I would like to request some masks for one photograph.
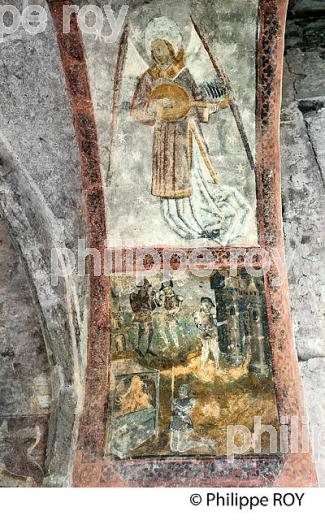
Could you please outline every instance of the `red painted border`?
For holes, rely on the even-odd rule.
[[[258,76],[257,99],[257,141],[258,145],[257,162],[257,189],[259,240],[261,247],[270,252],[276,250],[284,265],[285,259],[282,220],[281,187],[281,169],[279,131],[285,26],[288,0],[260,0],[260,11],[257,65]],[[278,409],[280,416],[297,417],[299,426],[305,417],[298,361],[294,344],[289,302],[289,291],[287,277],[279,288],[272,283],[278,274],[274,264],[265,278],[266,299],[270,334],[270,344],[272,348]],[[274,484],[278,486],[317,486],[317,478],[312,453],[291,455],[286,456],[284,467]],[[300,447],[302,440],[300,434],[298,442]]]
[[[57,35],[70,103],[72,111],[74,125],[80,149],[81,168],[87,229],[87,246],[99,250],[103,260],[106,235],[105,203],[95,118],[91,97],[84,48],[75,15],[71,15],[71,29],[69,34],[63,34],[62,25],[63,6],[72,3],[67,0],[47,0],[51,12]],[[108,361],[109,355],[109,280],[106,276],[94,277],[93,272],[92,258],[88,261],[89,283],[89,311],[87,365],[84,411],[81,418],[78,448],[81,452],[91,450],[94,458],[103,457],[104,449],[105,423],[109,369]]]
[[[74,467],[73,485],[78,486],[248,486],[317,486],[317,480],[311,454],[280,457],[240,457],[231,465],[224,459],[198,459],[186,457],[124,461],[108,461],[104,459],[104,449],[109,381],[109,284],[106,276],[94,277],[90,264],[89,307],[90,311],[85,402],[80,426],[78,446]],[[257,112],[257,189],[259,236],[261,246],[269,251],[275,248],[284,260],[284,247],[282,233],[279,134],[283,46],[287,0],[260,0],[259,36],[257,69],[258,79]],[[48,0],[57,35],[80,151],[89,247],[97,247],[102,253],[106,237],[104,187],[102,181],[96,128],[81,34],[73,16],[72,31],[68,34],[62,34],[62,6],[71,2],[67,0]],[[297,358],[294,348],[288,298],[287,280],[281,287],[272,286],[272,282],[277,275],[274,265],[265,279],[270,338],[273,355],[278,408],[280,415],[297,416],[300,422],[304,416],[304,412]],[[229,265],[229,248],[213,250],[216,257],[216,267]]]

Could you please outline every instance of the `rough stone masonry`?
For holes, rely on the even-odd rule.
[[[282,192],[284,229],[292,314],[294,324],[295,338],[305,395],[305,402],[312,429],[315,434],[314,450],[320,484],[325,486],[325,457],[322,445],[316,441],[317,434],[325,424],[325,320],[324,307],[325,293],[324,248],[325,208],[325,154],[324,150],[325,128],[325,6],[322,1],[306,0],[298,0],[290,4],[287,23],[286,36],[281,123],[282,169]]]

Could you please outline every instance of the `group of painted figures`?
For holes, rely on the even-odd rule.
[[[169,280],[162,283],[159,291],[154,290],[148,280],[144,279],[137,287],[137,291],[133,292],[130,296],[131,307],[134,315],[134,320],[138,325],[138,340],[136,350],[137,354],[142,357],[147,354],[157,356],[158,354],[152,350],[152,343],[154,331],[153,326],[153,313],[158,310],[161,326],[160,333],[164,342],[164,350],[168,347],[169,343],[167,333],[169,333],[173,341],[174,347],[176,351],[180,348],[177,329],[177,323],[183,302],[183,297],[175,293],[173,281]],[[224,321],[219,323],[215,316],[215,305],[209,297],[202,297],[199,310],[193,314],[193,319],[198,331],[202,346],[201,365],[201,371],[204,375],[205,368],[210,354],[212,355],[216,372],[219,370],[219,358],[220,354],[218,336],[218,327],[224,324]],[[143,350],[143,344],[145,344],[145,350]],[[160,314],[159,310],[163,310]]]

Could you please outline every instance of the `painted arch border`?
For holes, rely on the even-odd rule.
[[[106,276],[94,277],[91,258],[89,264],[90,281],[89,288],[89,324],[85,398],[80,422],[77,452],[75,456],[72,485],[82,487],[147,487],[228,486],[261,487],[266,486],[297,487],[318,486],[312,452],[282,455],[237,457],[232,464],[224,458],[175,457],[166,459],[156,458],[121,461],[109,461],[105,459],[105,437],[108,409],[109,377],[109,281]],[[285,24],[288,0],[259,0],[256,130],[257,154],[256,180],[259,245],[271,254],[274,250],[283,266],[285,261],[282,227],[280,156],[279,129]],[[85,56],[81,33],[78,28],[76,18],[72,15],[71,32],[65,35],[62,30],[62,12],[64,4],[71,4],[70,0],[47,0],[55,27],[81,156],[81,171],[87,227],[88,246],[104,252],[106,236],[105,189],[101,171],[95,118],[91,97]],[[295,351],[290,313],[287,278],[280,287],[273,282],[279,276],[274,263],[265,277],[265,284],[270,343],[273,355],[274,375],[279,416],[297,417],[298,425],[303,425],[305,416],[297,356]],[[215,268],[229,266],[230,248],[214,248]],[[298,436],[298,447],[302,442],[302,435]]]

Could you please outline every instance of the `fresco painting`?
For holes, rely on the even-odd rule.
[[[134,0],[130,2],[125,27],[115,53],[108,52],[108,45],[103,37],[96,42],[90,35],[84,37],[92,95],[99,134],[100,154],[107,187],[107,224],[110,244],[113,248],[128,243],[132,246],[173,245],[181,246],[224,245],[234,244],[257,245],[255,165],[256,60],[258,1],[236,2],[209,1],[195,2],[183,0],[176,5],[170,0],[145,3]]]
[[[238,424],[253,433],[255,416],[279,435],[284,418],[293,417],[303,426],[304,416],[297,359],[293,341],[286,277],[281,287],[273,283],[279,279],[278,262],[274,261],[265,275],[257,278],[246,272],[240,260],[236,276],[229,276],[232,251],[244,250],[252,260],[257,251],[276,251],[280,265],[285,265],[281,213],[279,126],[286,0],[179,0],[129,0],[126,12],[124,0],[117,0],[111,8],[121,29],[119,37],[113,41],[110,23],[105,23],[101,30],[79,31],[73,19],[74,35],[62,33],[62,22],[56,1],[49,4],[55,25],[80,149],[89,246],[123,257],[123,264],[98,277],[89,272],[90,311],[84,408],[82,413],[73,480],[75,485],[108,487],[197,486],[313,486],[316,476],[311,452],[289,453],[279,445],[271,447],[268,433],[262,436],[261,449],[251,448],[229,460],[227,446],[227,429]],[[184,267],[165,276],[164,252],[186,256],[203,247],[214,257],[212,271],[198,277]],[[136,262],[137,250],[141,256],[157,254],[159,263],[150,272]],[[298,449],[303,448],[303,434],[298,433]],[[102,10],[102,0],[95,3]]]
[[[221,270],[195,276],[188,271],[176,272],[166,280],[161,272],[132,275],[114,275],[111,280],[111,376],[108,453],[122,459],[128,457],[185,455],[226,455],[227,426],[241,424],[253,431],[255,415],[261,417],[263,423],[278,428],[278,417],[274,389],[272,359],[268,338],[263,282],[241,270],[236,278]],[[266,434],[262,444],[263,454],[268,452],[269,440]]]
[[[152,2],[146,10],[140,1],[133,3],[119,43],[110,98],[102,87],[103,77],[96,76],[94,44],[87,46],[95,107],[102,142],[101,157],[107,180],[109,244],[113,247],[141,247],[158,246],[195,247],[258,246],[257,232],[255,170],[256,51],[257,1],[250,0],[244,4],[203,1],[199,4],[184,0],[176,7],[169,2]],[[110,280],[111,296],[111,371],[106,455],[120,459],[153,456],[224,456],[227,452],[227,428],[233,424],[242,424],[252,431],[256,415],[270,425],[279,426],[273,379],[272,355],[270,350],[263,279],[251,277],[243,268],[235,278],[222,269],[196,277],[186,270],[165,277],[161,272],[113,275]],[[102,109],[107,103],[113,108],[110,116]],[[267,438],[262,441],[263,453],[268,453]],[[245,34],[237,32],[242,21],[245,25]]]

